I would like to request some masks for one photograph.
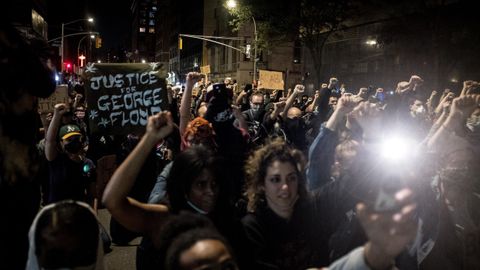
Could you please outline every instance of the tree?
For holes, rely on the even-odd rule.
[[[232,17],[231,24],[237,29],[254,17],[257,22],[259,37],[258,48],[267,50],[280,41],[299,41],[308,49],[311,54],[314,65],[317,85],[320,84],[322,65],[322,53],[325,43],[329,37],[333,33],[346,22],[347,18],[351,19],[354,12],[359,5],[357,1],[339,0],[301,0],[297,1],[285,0],[281,0],[273,2],[266,0],[245,0],[238,4],[238,7],[230,11]]]
[[[478,45],[480,41],[480,25],[477,21],[477,10],[472,3],[457,1],[432,1],[428,0],[422,1],[408,0],[410,1],[398,1],[395,6],[389,2],[390,7],[382,9],[391,16],[397,18],[384,26],[379,35],[379,42],[392,53],[407,57],[411,55],[412,59],[403,59],[410,66],[410,72],[424,72],[427,81],[431,81],[434,88],[445,87],[449,80],[453,77],[459,81],[474,78],[468,76],[478,76],[479,65],[477,59],[479,59]]]

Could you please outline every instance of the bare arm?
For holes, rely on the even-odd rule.
[[[480,103],[480,95],[466,95],[461,97],[455,98],[452,102],[450,114],[445,121],[430,139],[428,140],[427,145],[430,149],[441,150],[445,152],[452,151],[468,147],[468,143],[462,138],[458,137],[455,133],[465,122],[465,121]]]
[[[302,85],[296,85],[294,90],[293,91],[293,92],[288,98],[286,102],[286,103],[285,107],[283,111],[283,115],[286,115],[289,109],[292,105],[293,104],[296,97],[300,94],[304,93],[304,86]]]
[[[127,197],[142,166],[145,162],[154,145],[161,139],[167,136],[173,129],[173,122],[169,113],[163,112],[148,118],[147,130],[145,134],[137,145],[127,158],[118,168],[112,176],[105,190],[103,197],[103,202],[114,218],[118,220],[122,225],[131,230],[144,233],[152,233],[161,221],[165,220],[168,215],[168,208],[163,205],[148,205]]]
[[[238,107],[239,106],[242,104],[243,99],[247,94],[247,92],[243,91],[238,95],[238,97],[236,99],[235,103]]]
[[[181,135],[183,135],[188,124],[191,119],[191,114],[190,112],[192,100],[192,91],[194,84],[203,76],[199,73],[193,72],[191,72],[187,74],[186,85],[185,90],[182,97],[180,108],[180,121],[179,130]]]
[[[57,136],[58,132],[61,122],[62,117],[67,111],[67,105],[63,103],[55,105],[53,117],[49,127],[48,126],[45,142],[45,154],[48,161],[52,161],[56,158],[58,153],[57,146]]]
[[[345,115],[349,113],[353,110],[360,100],[360,99],[355,96],[347,96],[345,95],[339,99],[338,104],[336,109],[332,115],[328,120],[325,125],[325,128],[327,128],[333,131],[335,131],[345,122],[343,122]]]

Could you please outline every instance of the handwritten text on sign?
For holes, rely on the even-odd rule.
[[[54,106],[59,103],[63,103],[68,104],[69,100],[68,91],[68,86],[66,85],[58,85],[56,88],[55,92],[51,94],[48,98],[43,99],[39,99],[38,109],[39,113],[44,113],[53,112],[54,110]]]
[[[283,72],[271,71],[263,70],[259,70],[259,86],[260,88],[271,89],[283,90],[284,88]]]
[[[110,134],[126,134],[135,131],[143,130],[147,123],[148,117],[166,109],[165,73],[161,66],[155,63],[149,64],[130,64],[94,64],[88,67],[86,71],[87,79],[87,99],[89,111],[90,128],[92,132],[99,131]]]

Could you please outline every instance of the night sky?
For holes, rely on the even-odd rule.
[[[132,0],[77,0],[73,1],[47,0],[47,21],[49,25],[49,39],[60,36],[61,34],[61,23],[91,16],[95,21],[92,31],[100,32],[102,39],[102,50],[125,48],[129,49],[131,43],[129,38],[131,31],[131,13],[130,9]],[[89,22],[74,24],[70,27],[82,27]]]

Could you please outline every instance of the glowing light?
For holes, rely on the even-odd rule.
[[[365,43],[368,45],[372,46],[377,45],[377,41],[375,40],[367,40]]]
[[[406,160],[414,148],[414,142],[410,140],[396,137],[385,140],[382,144],[380,149],[382,157],[388,160],[393,161],[397,161]]]
[[[226,4],[229,9],[233,9],[236,8],[237,4],[235,0],[228,0],[226,3]]]
[[[141,60],[142,63],[146,63],[146,60],[144,59]]]

